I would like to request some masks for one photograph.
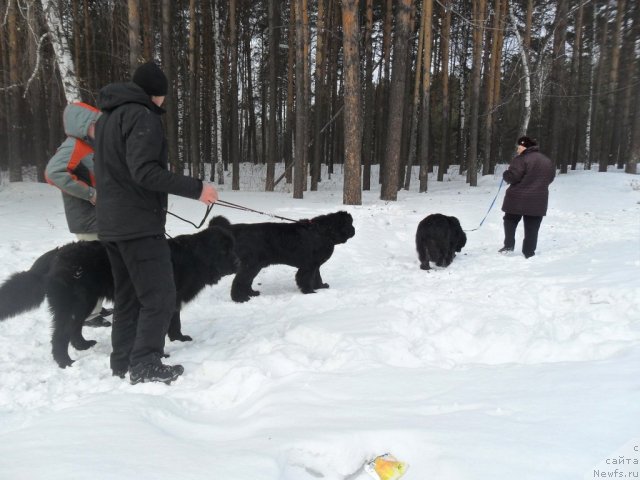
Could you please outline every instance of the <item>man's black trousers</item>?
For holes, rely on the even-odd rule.
[[[114,282],[114,311],[113,315],[111,367],[113,371],[126,371],[127,367],[142,363],[158,363],[164,351],[165,336],[176,305],[176,293],[169,245],[164,236],[157,236],[114,242],[104,242],[111,265]]]
[[[522,246],[522,251],[525,257],[529,258],[534,255],[537,245],[538,234],[543,216],[534,216],[505,213],[503,218],[504,226],[504,247],[514,250],[515,244],[515,235],[517,226],[521,219],[524,218],[524,238]]]

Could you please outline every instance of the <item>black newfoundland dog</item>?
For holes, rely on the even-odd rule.
[[[466,245],[466,237],[457,218],[452,216],[447,216],[440,214],[432,214],[423,219],[419,224],[417,230],[415,240],[420,263],[420,268],[424,270],[430,270],[429,261],[435,262],[437,266],[446,267],[450,265],[455,256],[455,252],[460,252],[462,248]]]
[[[67,352],[69,343],[78,350],[86,350],[97,343],[93,340],[86,340],[82,334],[83,323],[101,296],[112,301],[114,289],[110,263],[105,248],[97,241],[81,241],[68,244],[50,251],[39,257],[28,271],[15,273],[0,286],[0,320],[37,308],[46,296],[53,316],[52,351],[55,360],[62,369],[74,363]],[[216,228],[209,228],[195,234],[178,236],[169,240],[177,294],[176,309],[167,333],[170,340],[189,341],[190,337],[182,334],[179,313],[182,304],[191,301],[205,286],[215,284],[224,276],[235,272],[239,261],[234,252],[234,241],[229,232]]]
[[[344,210],[306,220],[300,220],[294,223],[272,223],[232,224],[224,217],[219,216],[212,219],[209,225],[228,229],[233,235],[240,264],[231,288],[231,298],[237,302],[246,302],[253,296],[259,295],[258,291],[252,289],[253,280],[263,268],[277,264],[283,264],[298,268],[295,276],[296,284],[304,294],[315,293],[315,290],[330,287],[322,280],[319,269],[332,256],[335,245],[344,243],[355,234],[352,216]]]

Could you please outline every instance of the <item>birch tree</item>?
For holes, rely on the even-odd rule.
[[[44,15],[55,54],[56,63],[59,71],[66,101],[70,103],[81,101],[81,95],[78,80],[75,71],[73,59],[67,38],[63,28],[59,13],[57,9],[57,2],[50,0],[41,0]]]
[[[526,50],[526,46],[519,32],[517,19],[513,11],[513,4],[509,3],[509,15],[511,22],[517,41],[522,63],[523,73],[523,77],[522,77],[524,89],[523,102],[523,114],[519,129],[518,136],[526,135],[531,115],[531,79],[529,62],[529,58]]]

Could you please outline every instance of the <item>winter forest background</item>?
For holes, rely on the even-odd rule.
[[[240,163],[267,164],[264,189],[269,192],[281,181],[292,182],[294,198],[302,198],[306,189],[317,190],[322,165],[344,167],[343,203],[360,205],[362,190],[380,190],[381,200],[396,200],[398,188],[427,190],[427,172],[436,170],[439,182],[451,164],[459,165],[469,185],[477,186],[477,175],[493,174],[495,165],[511,159],[516,138],[524,132],[536,138],[563,174],[580,163],[603,172],[611,165],[635,174],[640,150],[640,2],[632,0],[293,0],[289,1],[207,0],[0,0],[0,152],[0,170],[9,172],[9,181],[21,181],[25,167],[35,167],[41,182],[45,164],[64,137],[60,115],[67,102],[81,100],[95,105],[99,89],[112,81],[127,81],[135,66],[154,58],[172,80],[165,118],[173,169],[221,183],[229,170],[233,190],[240,189]],[[420,176],[412,186],[406,165],[420,165]],[[275,177],[275,164],[284,162],[284,174]],[[379,174],[371,175],[371,165],[380,164]]]

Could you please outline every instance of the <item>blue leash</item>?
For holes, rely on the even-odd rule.
[[[504,177],[500,182],[498,190],[487,212],[477,228],[470,230],[463,230],[466,232],[470,232],[478,230],[483,224],[487,217],[489,213],[493,207],[498,196],[501,188],[504,182]]]

